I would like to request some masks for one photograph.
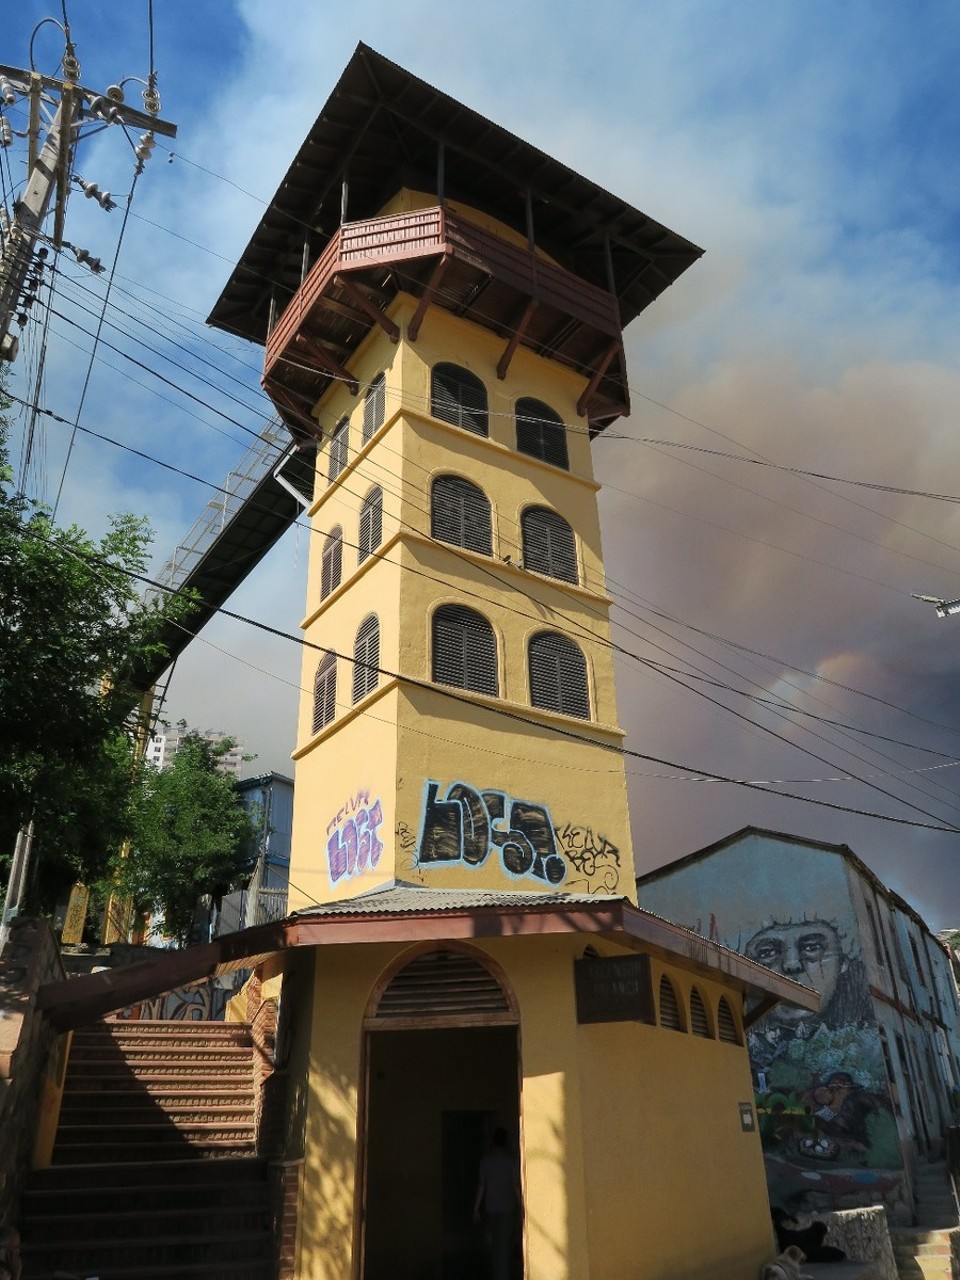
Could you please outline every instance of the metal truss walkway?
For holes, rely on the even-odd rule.
[[[274,417],[228,477],[222,493],[210,501],[162,569],[157,581],[160,585],[147,593],[148,600],[170,590],[195,590],[201,602],[182,626],[168,624],[160,637],[167,653],[137,672],[134,683],[143,693],[152,687],[235,590],[293,524],[301,510],[312,501],[314,472],[312,455],[298,453],[283,422]]]

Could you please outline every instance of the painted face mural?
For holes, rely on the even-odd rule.
[[[824,1018],[837,990],[841,977],[849,968],[836,928],[822,919],[797,923],[774,923],[757,933],[747,942],[744,952],[748,957],[788,978],[815,989],[821,996],[820,1017]],[[770,1015],[770,1020],[785,1025],[792,1025],[811,1018],[809,1012],[793,1006],[778,1005]]]

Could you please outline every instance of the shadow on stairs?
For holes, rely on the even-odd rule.
[[[46,1280],[58,1271],[107,1280],[229,1280],[274,1280],[277,1268],[267,1162],[256,1155],[253,1048],[249,1025],[234,1023],[135,1021],[98,1023],[74,1032],[51,1167],[31,1173],[22,1205],[23,1280]]]

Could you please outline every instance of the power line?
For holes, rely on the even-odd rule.
[[[601,741],[573,730],[509,710],[495,702],[488,709],[507,719],[553,733],[566,739],[586,744],[625,757],[640,759],[667,767],[686,770],[695,775],[695,780],[721,782],[847,813],[908,826],[960,835],[960,827],[919,822],[782,791],[771,791],[766,786],[711,771],[681,765],[674,761]],[[300,646],[352,663],[352,657],[220,606],[211,606],[214,612]],[[432,691],[459,704],[474,707],[477,703],[445,686],[378,667],[377,673],[412,687]],[[171,595],[181,594],[146,575],[116,565],[109,566],[132,579]],[[74,557],[105,566],[109,564],[102,556],[64,547]]]

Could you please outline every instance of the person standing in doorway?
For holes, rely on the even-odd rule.
[[[507,1130],[499,1126],[492,1135],[492,1148],[481,1158],[478,1183],[474,1207],[474,1222],[478,1224],[483,1220],[485,1224],[491,1259],[491,1280],[510,1280],[511,1256],[517,1212],[522,1205],[522,1200],[517,1159],[509,1148]]]

